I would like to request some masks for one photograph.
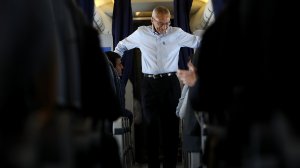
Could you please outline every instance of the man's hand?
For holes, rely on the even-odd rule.
[[[189,86],[194,86],[197,80],[197,76],[196,69],[192,63],[190,62],[188,64],[188,68],[190,69],[186,70],[177,70],[177,75],[178,77],[183,83],[188,85]]]

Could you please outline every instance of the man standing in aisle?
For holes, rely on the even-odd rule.
[[[179,121],[176,115],[176,109],[181,92],[180,88],[180,84],[176,74],[178,67],[179,51],[181,47],[197,48],[200,44],[200,38],[183,31],[181,28],[170,26],[170,12],[166,7],[160,6],[153,10],[151,19],[152,25],[146,26],[141,26],[134,32],[126,38],[119,42],[114,51],[115,52],[122,56],[125,51],[135,48],[140,48],[142,55],[142,67],[143,79],[141,87],[142,91],[142,108],[144,115],[144,120],[146,125],[147,143],[148,165],[149,168],[160,168],[159,153],[160,140],[162,141],[163,159],[163,168],[176,168],[177,160],[177,155],[179,139]]]

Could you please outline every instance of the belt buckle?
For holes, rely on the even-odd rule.
[[[154,74],[152,75],[153,79],[157,79],[162,77],[162,75],[160,74]]]
[[[154,75],[149,75],[151,74],[147,75],[148,78],[154,78]]]

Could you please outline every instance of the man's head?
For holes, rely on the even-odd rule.
[[[112,51],[109,51],[105,52],[105,53],[110,61],[112,63],[118,74],[120,76],[122,75],[122,71],[124,67],[123,66],[121,60],[121,56],[116,53]]]
[[[153,26],[158,33],[160,34],[164,34],[168,28],[170,24],[170,20],[171,16],[170,11],[169,12],[168,8],[162,6],[158,6],[153,10],[152,15],[151,21]]]

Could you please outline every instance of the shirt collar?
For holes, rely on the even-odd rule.
[[[153,25],[154,24],[151,25],[153,34],[156,35],[160,36],[161,35],[166,35],[168,32],[170,28],[170,26],[167,28],[166,33],[162,34],[159,34],[155,29]]]

